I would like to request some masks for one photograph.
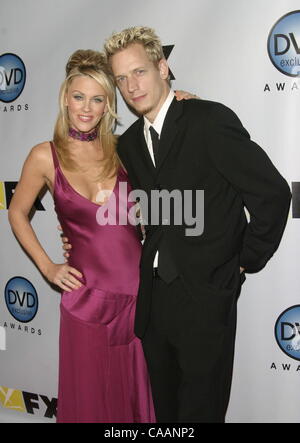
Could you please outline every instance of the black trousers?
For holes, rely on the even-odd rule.
[[[157,421],[163,423],[181,423],[185,422],[202,423],[224,423],[230,394],[236,325],[236,305],[235,301],[227,325],[217,324],[206,320],[204,311],[197,299],[188,294],[183,283],[179,277],[168,285],[158,277],[155,277],[153,283],[151,316],[147,330],[142,342],[150,376]]]

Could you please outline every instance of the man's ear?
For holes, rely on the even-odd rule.
[[[167,59],[161,59],[158,64],[158,68],[160,73],[160,77],[164,80],[168,79],[169,75],[169,69],[168,64],[166,60]]]

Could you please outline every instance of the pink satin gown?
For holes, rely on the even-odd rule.
[[[72,245],[69,261],[69,265],[83,273],[82,288],[69,292],[62,292],[59,352],[59,382],[57,422],[64,423],[147,423],[155,422],[155,418],[147,369],[140,340],[134,335],[133,328],[136,299],[139,282],[139,264],[141,252],[141,245],[136,228],[133,224],[99,225],[97,218],[99,206],[78,193],[67,181],[60,167],[54,146],[51,142],[55,173],[54,198],[56,212],[64,232]],[[127,183],[128,193],[131,189],[128,182],[126,173],[120,168],[113,192],[118,215],[119,205],[129,211],[133,203],[127,203],[127,198],[120,202],[119,185]]]

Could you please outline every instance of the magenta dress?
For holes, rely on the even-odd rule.
[[[55,209],[64,232],[72,245],[69,261],[69,265],[83,273],[82,288],[69,292],[62,292],[59,352],[59,382],[57,422],[64,423],[147,423],[155,422],[155,418],[148,375],[140,340],[134,334],[133,327],[139,279],[139,264],[141,252],[141,245],[136,228],[133,224],[99,225],[96,214],[100,207],[81,195],[69,184],[60,167],[54,145],[51,143],[55,172],[54,197]],[[113,193],[116,201],[117,215],[119,206],[129,211],[132,204],[121,194],[124,201],[120,201],[119,183],[127,183],[129,193],[130,189],[126,173],[120,168]]]

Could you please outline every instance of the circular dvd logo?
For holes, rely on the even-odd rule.
[[[22,92],[24,88],[26,79],[26,69],[24,64],[20,57],[14,54],[10,53],[6,53],[0,56],[0,101],[7,103],[12,102],[18,98]]]
[[[278,344],[281,350],[290,357],[296,360],[300,361],[300,305],[296,305],[289,308],[282,313],[277,320],[275,327],[275,336]]]
[[[24,278],[20,277],[14,277],[7,282],[5,289],[5,299],[7,307],[12,316],[18,321],[23,323],[27,323],[31,321],[35,316],[37,312],[38,308],[38,298],[37,293],[30,281]]]
[[[268,51],[270,59],[274,66],[283,74],[293,77],[300,77],[300,10],[296,10],[285,15],[277,21],[271,30],[268,39]]]

